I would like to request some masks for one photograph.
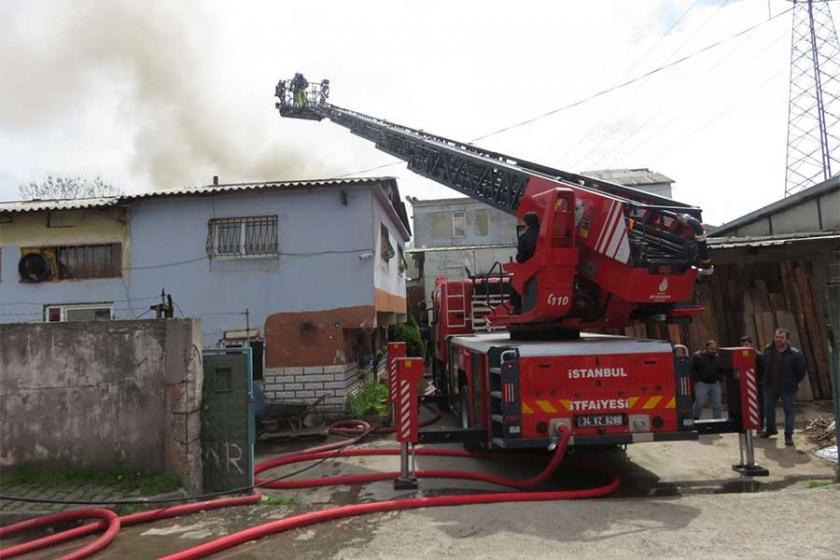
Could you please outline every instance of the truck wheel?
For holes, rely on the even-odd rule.
[[[467,386],[465,385],[461,387],[460,396],[460,405],[461,427],[467,430],[470,426],[468,410],[468,403]],[[482,449],[480,443],[476,442],[468,442],[466,441],[462,443],[466,452],[477,452]]]

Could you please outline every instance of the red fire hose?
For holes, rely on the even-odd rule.
[[[165,557],[166,560],[202,558],[245,542],[290,529],[341,518],[372,513],[419,508],[506,502],[593,498],[610,494],[618,488],[620,479],[612,474],[608,483],[594,489],[532,492],[506,492],[402,499],[344,506],[297,515],[250,528]],[[14,524],[0,529],[0,538],[53,523],[90,517],[102,517],[108,522],[108,530],[94,542],[60,560],[86,558],[105,547],[114,538],[120,527],[178,516],[209,509],[257,503],[261,497],[258,493],[250,496],[220,499],[153,510],[118,517],[108,510],[96,509],[75,510]],[[258,473],[284,465],[333,457],[390,455],[399,455],[399,449],[341,449],[359,441],[373,430],[367,423],[359,421],[342,421],[331,426],[330,432],[353,437],[349,440],[315,447],[301,452],[288,454],[259,464],[254,469]],[[444,478],[472,480],[521,489],[537,486],[549,478],[563,461],[570,434],[564,429],[557,447],[549,463],[541,473],[529,479],[517,480],[481,473],[452,470],[422,470],[417,472],[418,478]],[[400,472],[387,472],[303,480],[257,480],[256,485],[269,488],[302,488],[342,484],[356,484],[397,478]],[[106,521],[98,521],[22,544],[0,550],[1,560],[98,532],[106,525]],[[488,456],[456,450],[419,449],[416,453],[423,456],[465,457]]]
[[[237,532],[165,557],[160,560],[192,560],[202,558],[240,544],[291,529],[342,518],[367,514],[419,508],[524,501],[538,501],[593,498],[606,495],[616,490],[620,483],[619,476],[613,475],[607,484],[593,489],[531,492],[509,492],[413,498],[409,498],[343,506],[298,515],[270,522]],[[562,428],[561,439],[548,466],[538,475],[522,482],[492,475],[462,471],[418,471],[416,476],[478,480],[506,486],[525,488],[538,485],[554,473],[562,460],[568,443],[570,434],[566,428]],[[296,488],[340,484],[351,484],[396,478],[399,472],[342,476],[300,481],[280,481],[264,485],[270,487]],[[314,453],[303,452],[282,457],[257,465],[257,473],[281,465],[322,458],[330,452],[318,451]],[[395,450],[364,450],[341,450],[338,456],[381,455],[392,455]],[[454,450],[443,450],[437,451],[424,449],[417,452],[426,455],[449,456],[475,456],[465,452]]]

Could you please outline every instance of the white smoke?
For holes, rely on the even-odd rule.
[[[330,176],[332,170],[292,146],[294,139],[274,133],[281,125],[273,106],[272,93],[276,75],[246,76],[248,60],[236,61],[225,54],[237,45],[216,39],[217,24],[196,5],[179,2],[116,0],[101,1],[77,0],[44,3],[6,3],[0,16],[2,56],[0,70],[0,132],[8,138],[22,133],[47,136],[56,123],[82,123],[101,122],[115,131],[126,147],[121,156],[126,176],[132,178],[136,188],[159,188],[209,183],[211,175],[219,175],[224,182]],[[72,141],[56,148],[64,152],[58,160],[66,160],[75,148]],[[94,156],[87,155],[91,173],[99,175]],[[102,154],[112,153],[114,145],[101,145]],[[43,172],[64,173],[53,166]]]

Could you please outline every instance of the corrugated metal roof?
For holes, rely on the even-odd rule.
[[[823,232],[791,234],[782,234],[767,236],[748,236],[744,237],[708,238],[708,242],[709,248],[713,250],[718,249],[746,248],[751,247],[779,247],[797,243],[840,239],[840,231],[834,232]]]
[[[492,245],[455,246],[441,247],[431,247],[406,249],[405,253],[443,252],[442,251],[472,250],[487,249],[502,249],[506,248],[511,249],[516,249],[516,244],[494,244]]]
[[[652,171],[646,168],[640,168],[638,169],[612,169],[584,171],[580,175],[592,177],[628,186],[647,185],[667,183],[671,184],[676,181],[660,173]]]
[[[324,179],[296,181],[280,181],[258,182],[225,184],[169,189],[110,197],[21,201],[0,202],[0,213],[13,213],[107,207],[136,200],[200,195],[261,190],[307,188],[330,187],[334,186],[368,184],[386,181],[393,181],[394,177],[364,177],[358,178]]]
[[[709,237],[718,237],[728,232],[736,230],[738,228],[759,220],[785,209],[796,205],[836,189],[840,188],[840,176],[835,176],[825,181],[803,190],[743,216],[731,221],[711,230]]]
[[[57,210],[69,210],[113,206],[119,203],[120,197],[97,197],[95,198],[63,199],[34,200],[24,201],[0,202],[0,213],[18,213]]]
[[[312,188],[364,184],[370,184],[395,179],[392,177],[364,177],[358,178],[323,179],[315,180],[254,182],[210,185],[162,190],[120,197],[125,201],[155,198],[163,198],[175,196],[205,195],[226,192],[237,192],[261,190],[305,188]]]

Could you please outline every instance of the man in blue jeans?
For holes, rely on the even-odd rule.
[[[722,399],[720,382],[723,378],[723,371],[718,360],[717,342],[709,339],[705,344],[704,349],[695,353],[692,357],[690,364],[690,374],[694,384],[694,392],[695,398],[693,414],[695,420],[700,418],[706,400],[711,399],[713,418],[718,419],[722,417]]]
[[[778,433],[776,423],[776,403],[781,396],[785,415],[784,429],[785,446],[794,446],[793,437],[795,421],[795,398],[799,383],[804,379],[806,372],[805,362],[802,352],[789,344],[790,332],[785,328],[776,328],[774,335],[774,342],[765,348],[762,358],[764,383],[765,387],[765,408],[766,428],[760,437],[767,438]]]

